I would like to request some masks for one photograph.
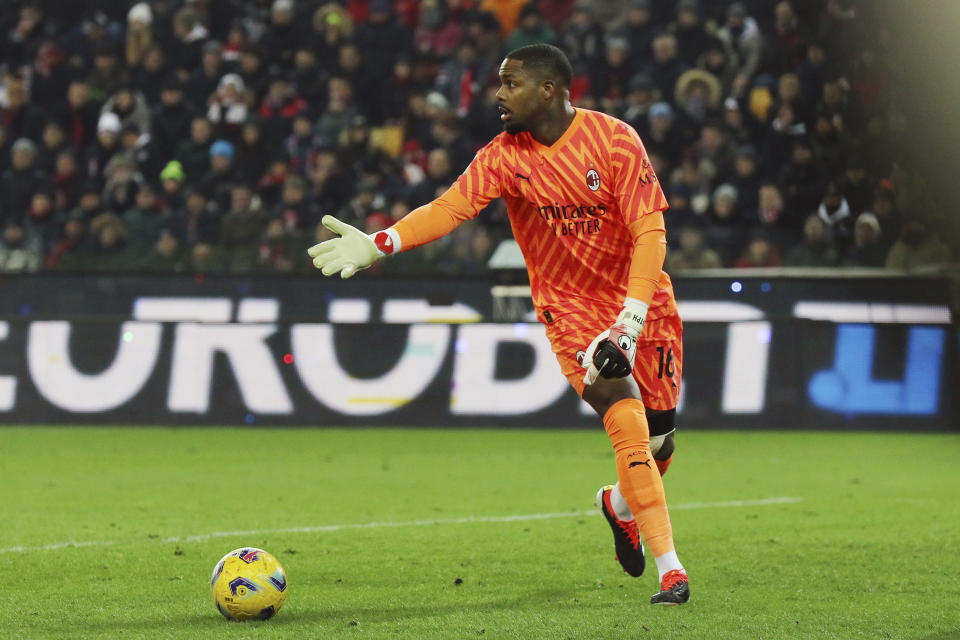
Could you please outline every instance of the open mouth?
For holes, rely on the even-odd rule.
[[[512,115],[509,109],[499,104],[498,109],[500,116],[501,121],[507,121],[511,119]]]

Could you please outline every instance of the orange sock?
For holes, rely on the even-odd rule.
[[[660,474],[649,451],[649,431],[643,404],[639,399],[623,399],[614,404],[603,417],[604,426],[613,444],[620,490],[636,520],[638,527],[654,557],[660,556],[674,550],[672,531]]]
[[[672,455],[665,460],[655,460],[656,465],[660,473],[661,477],[665,474],[670,465],[672,461],[673,456]]]

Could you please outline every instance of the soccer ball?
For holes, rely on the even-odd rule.
[[[281,608],[286,596],[287,581],[283,568],[275,557],[266,551],[256,548],[244,547],[232,551],[224,556],[214,568],[211,580],[211,595],[218,611],[225,617],[232,620],[246,620],[250,619],[265,620],[270,618]]]

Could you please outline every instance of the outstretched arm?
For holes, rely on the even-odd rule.
[[[327,276],[340,273],[342,278],[348,278],[385,256],[428,243],[450,233],[461,223],[476,216],[483,207],[500,194],[499,167],[499,151],[495,140],[478,153],[467,169],[445,193],[431,202],[414,210],[392,226],[371,236],[331,216],[324,216],[322,224],[340,236],[311,247],[308,252],[314,263]]]

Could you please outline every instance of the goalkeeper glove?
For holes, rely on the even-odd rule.
[[[649,304],[628,297],[624,303],[624,307],[613,326],[600,334],[592,341],[583,358],[581,366],[587,369],[584,378],[585,384],[590,385],[600,376],[606,378],[621,378],[631,374],[634,364],[637,340],[644,325]]]
[[[382,231],[378,233],[375,240],[358,229],[327,214],[321,221],[324,226],[340,236],[310,247],[308,253],[315,267],[321,270],[324,275],[329,276],[339,272],[343,279],[352,277],[356,272],[367,268],[392,251],[396,247],[391,233]]]

